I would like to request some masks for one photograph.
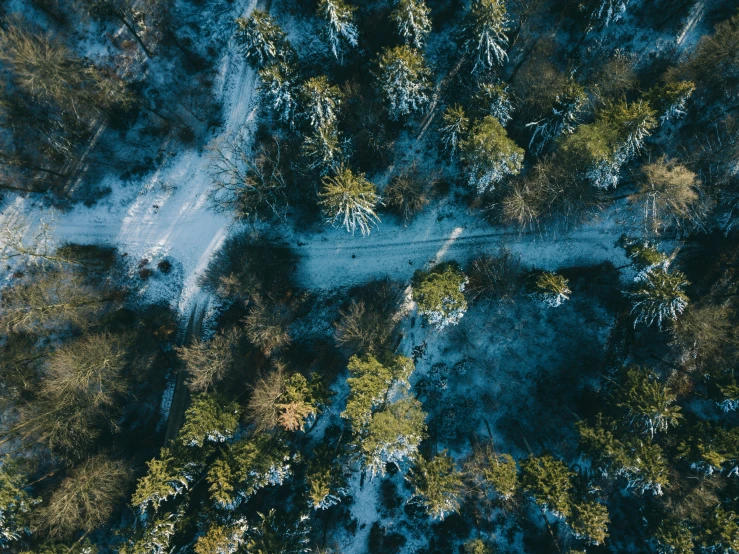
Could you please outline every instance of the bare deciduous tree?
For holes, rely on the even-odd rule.
[[[109,459],[102,454],[85,461],[72,471],[52,494],[42,514],[41,527],[54,539],[69,539],[75,531],[83,531],[86,535],[103,525],[110,517],[116,504],[122,499],[130,476],[130,470],[121,462]]]
[[[283,219],[286,202],[285,190],[287,186],[281,170],[281,147],[278,141],[274,140],[275,147],[272,152],[263,146],[255,153],[251,150],[244,137],[239,135],[217,142],[212,148],[213,189],[211,193],[211,199],[218,210],[234,211],[239,217],[265,217],[274,216]]]
[[[187,382],[188,388],[193,392],[206,392],[212,386],[223,379],[233,362],[232,345],[237,338],[234,331],[216,335],[211,341],[203,341],[196,339],[192,344],[176,348],[177,354],[184,363],[189,376]]]
[[[276,302],[270,298],[266,299],[258,294],[253,296],[248,314],[242,321],[245,326],[247,337],[251,343],[261,349],[267,357],[276,349],[290,344],[291,338],[288,329],[291,319],[291,314],[289,308]]]

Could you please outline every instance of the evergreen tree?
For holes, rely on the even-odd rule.
[[[293,53],[285,34],[269,15],[260,10],[254,10],[249,18],[238,18],[236,22],[237,28],[235,37],[242,49],[247,60],[257,68],[262,68],[279,61],[288,61],[293,58]]]
[[[463,28],[464,46],[467,52],[473,54],[475,58],[473,72],[482,71],[489,71],[502,64],[507,60],[507,49],[509,41],[506,32],[510,30],[510,22],[506,10],[505,0],[472,0]]]
[[[465,470],[468,478],[487,495],[490,495],[505,502],[511,500],[517,492],[519,484],[517,464],[510,454],[497,454],[490,446],[478,451],[466,465]]]
[[[398,32],[404,42],[413,47],[419,49],[423,48],[425,41],[431,30],[432,26],[430,16],[430,10],[424,0],[398,0],[395,10],[390,15],[391,20],[396,24]]]
[[[447,107],[442,117],[442,124],[440,128],[442,143],[446,151],[451,154],[456,153],[469,128],[469,120],[466,116],[463,107],[459,104],[455,104]]]
[[[693,554],[695,545],[693,536],[687,524],[679,522],[673,519],[666,519],[660,525],[655,535],[655,541],[657,544],[657,550],[659,554]]]
[[[627,423],[640,429],[652,439],[657,432],[666,432],[670,426],[676,426],[681,418],[680,407],[675,405],[676,397],[665,384],[660,382],[657,374],[651,370],[644,368],[633,367],[626,369],[615,396],[616,406],[625,411]]]
[[[350,392],[345,409],[341,416],[350,421],[353,431],[356,435],[366,428],[371,419],[373,408],[382,404],[393,380],[393,375],[390,369],[386,367],[370,354],[361,358],[355,355],[350,358],[347,368],[350,376],[347,380]]]
[[[634,266],[638,271],[634,281],[639,282],[644,274],[650,271],[661,268],[668,269],[671,261],[670,258],[659,250],[651,242],[632,239],[624,234],[619,240],[617,244],[624,248],[626,256],[631,260]]]
[[[237,427],[240,413],[238,405],[234,403],[225,403],[216,396],[202,393],[193,398],[190,406],[185,413],[185,420],[177,438],[184,446],[196,446],[201,447],[207,442],[217,443],[224,442],[234,436]]]
[[[213,523],[205,534],[200,536],[193,547],[195,554],[235,554],[239,548],[245,541],[244,536],[249,526],[245,520],[241,519],[234,523],[226,525],[222,525],[217,523]]]
[[[407,397],[390,404],[380,411],[373,414],[365,434],[357,440],[357,446],[363,465],[369,472],[371,477],[384,475],[386,465],[391,463],[398,466],[402,463],[414,461],[417,456],[418,448],[426,433],[426,426],[424,422],[426,415],[422,409],[419,401],[412,397]]]
[[[572,516],[570,524],[576,535],[585,539],[590,543],[594,545],[602,545],[608,536],[607,527],[610,520],[606,506],[600,503],[591,501],[587,501],[582,503],[572,503]]]
[[[335,226],[340,225],[353,235],[358,228],[364,237],[369,234],[373,226],[378,224],[380,220],[375,211],[376,205],[381,202],[376,190],[375,185],[366,179],[363,173],[354,174],[349,168],[343,167],[338,170],[336,176],[324,176],[322,189],[319,195],[319,203],[322,207],[326,222]]]
[[[456,325],[464,315],[468,306],[464,294],[464,289],[469,280],[456,264],[448,263],[439,265],[427,273],[417,269],[412,281],[412,293],[420,314],[426,317],[429,324],[440,330],[449,325]]]
[[[627,478],[627,489],[632,490],[641,495],[650,491],[654,496],[662,496],[664,488],[669,485],[669,469],[660,446],[654,443],[646,441],[641,441],[631,445],[629,466],[623,470]]]
[[[308,516],[299,516],[295,518],[289,514],[272,509],[266,514],[258,513],[259,520],[249,527],[245,544],[246,550],[249,554],[307,554],[313,551],[309,546],[309,528],[307,524]]]
[[[288,62],[279,60],[260,69],[259,74],[262,83],[260,88],[266,102],[277,116],[279,121],[285,124],[291,129],[295,126],[295,115],[297,110],[296,73],[294,66]]]
[[[319,0],[317,12],[319,16],[326,21],[325,34],[332,52],[336,59],[341,61],[344,51],[349,47],[356,47],[358,43],[358,32],[355,20],[355,14],[356,8],[347,3],[343,0]]]
[[[548,510],[557,517],[565,518],[570,515],[572,506],[571,487],[571,479],[574,474],[563,461],[554,459],[551,455],[544,455],[540,457],[529,457],[521,463],[522,477],[522,483],[524,487],[533,497],[537,504]]]
[[[223,509],[231,510],[238,506],[241,502],[250,498],[260,490],[268,486],[279,486],[292,474],[291,457],[287,446],[279,439],[265,433],[261,433],[252,437],[240,440],[227,446],[216,461],[209,467],[206,479],[209,485],[210,496],[216,506]]]
[[[308,465],[305,478],[308,491],[308,506],[315,510],[325,510],[341,502],[341,498],[349,494],[341,466],[335,450],[327,447],[319,450],[318,455]]]
[[[661,86],[656,86],[647,93],[646,98],[651,106],[655,109],[659,117],[660,124],[665,124],[676,120],[685,116],[687,103],[695,90],[695,84],[691,81],[671,81]]]
[[[569,281],[561,275],[551,272],[543,271],[539,273],[534,282],[534,291],[532,295],[544,302],[547,306],[555,308],[561,305],[570,298],[571,291],[568,286]]]
[[[523,149],[517,146],[515,142],[509,138],[503,126],[493,116],[487,116],[480,121],[475,122],[467,139],[460,143],[464,159],[468,165],[469,185],[473,187],[481,194],[490,190],[505,177],[509,175],[517,175],[522,169],[524,153]]]
[[[9,548],[13,544],[31,534],[30,520],[31,510],[41,500],[32,497],[26,491],[25,479],[16,462],[9,458],[4,458],[0,467],[0,548]]]
[[[617,426],[613,420],[605,419],[602,414],[598,414],[593,425],[584,420],[579,421],[576,425],[579,435],[580,446],[592,462],[593,466],[606,478],[613,478],[624,473],[625,469],[632,463],[628,446],[614,433]]]
[[[606,121],[616,129],[618,134],[618,142],[616,152],[616,158],[620,163],[624,163],[632,158],[643,149],[643,142],[657,125],[656,112],[648,103],[642,100],[630,103],[623,101],[608,106],[598,117]]]
[[[550,114],[536,121],[528,123],[526,127],[533,129],[532,136],[528,147],[534,150],[537,155],[541,154],[549,143],[557,140],[560,136],[572,134],[575,130],[588,99],[584,87],[573,81],[568,81],[563,91],[556,96]]]
[[[341,148],[339,142],[339,134],[334,125],[323,127],[306,136],[302,148],[302,154],[305,158],[310,169],[318,171],[324,176],[333,171],[334,172],[340,168],[343,157]]]
[[[312,77],[304,82],[300,90],[300,97],[301,115],[316,132],[331,129],[335,126],[338,110],[344,97],[338,87],[331,85],[326,76]]]
[[[150,521],[146,522],[141,532],[137,533],[138,537],[126,540],[124,544],[119,550],[119,554],[168,554],[173,551],[172,542],[182,522],[182,515],[179,511],[178,513],[166,513],[161,515]]]
[[[661,266],[642,273],[634,291],[629,294],[632,299],[632,306],[631,313],[635,315],[635,325],[642,322],[650,326],[656,321],[660,329],[664,320],[675,321],[688,305],[689,300],[683,290],[689,283],[683,273],[679,271],[669,271]]]
[[[138,480],[137,487],[131,499],[133,505],[137,507],[143,517],[150,507],[156,514],[162,503],[180,495],[188,489],[193,477],[171,451],[165,448],[161,450],[159,458],[155,458],[147,462],[148,472]]]
[[[495,118],[504,126],[511,120],[514,109],[513,105],[512,96],[507,85],[501,82],[493,83],[480,83],[478,91],[475,96],[476,102],[481,106],[481,110],[485,115],[489,115]]]
[[[713,515],[708,517],[708,520],[703,529],[701,535],[700,540],[703,551],[708,552],[715,552],[727,554],[736,554],[739,550],[739,520],[733,511],[726,511],[720,506],[716,508]]]
[[[463,548],[464,554],[495,554],[495,549],[491,546],[487,544],[481,539],[470,539],[464,543]]]
[[[430,87],[430,72],[426,66],[422,56],[417,50],[405,45],[384,50],[378,62],[379,70],[378,76],[380,87],[385,97],[390,118],[396,120],[406,117],[413,113],[422,111],[429,100],[428,91]]]
[[[411,472],[409,480],[414,489],[414,501],[424,507],[432,518],[442,520],[451,513],[456,513],[460,510],[463,488],[462,474],[455,467],[454,461],[444,450],[429,461],[420,456]]]
[[[588,0],[580,6],[586,10],[590,10],[590,17],[593,22],[605,27],[612,23],[617,21],[622,18],[626,11],[630,0]]]

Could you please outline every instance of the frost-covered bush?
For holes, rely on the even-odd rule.
[[[474,56],[475,60],[473,72],[484,71],[489,71],[503,64],[507,59],[508,38],[506,34],[510,29],[510,20],[507,14],[505,0],[472,0],[463,25],[463,45],[466,51]]]
[[[319,195],[319,204],[322,208],[327,224],[344,227],[347,231],[353,234],[358,230],[365,236],[369,234],[373,226],[377,225],[381,221],[374,210],[381,201],[374,184],[368,181],[362,173],[355,174],[349,169],[345,167],[339,169],[336,175],[324,177],[323,186]]]
[[[490,190],[507,176],[516,175],[521,171],[523,164],[524,150],[508,137],[505,129],[498,120],[491,116],[487,116],[480,121],[475,122],[467,139],[462,142],[461,146],[464,159],[468,167],[468,184],[473,187],[481,194]]]
[[[569,300],[571,292],[568,285],[568,280],[563,276],[553,272],[542,271],[537,274],[533,284],[533,289],[532,296],[542,301],[549,307],[555,308],[561,306],[565,301]]]
[[[355,19],[355,14],[356,8],[347,3],[343,0],[319,0],[318,5],[317,12],[320,17],[326,21],[325,34],[332,52],[336,59],[341,61],[345,50],[350,47],[356,47],[358,43],[358,32]]]
[[[428,272],[418,270],[413,276],[413,296],[418,306],[419,313],[425,316],[430,324],[439,330],[449,325],[456,325],[464,315],[468,306],[464,294],[464,289],[469,280],[456,264],[450,263],[441,265]]]
[[[385,49],[378,62],[379,70],[378,75],[379,85],[386,100],[389,117],[395,121],[416,112],[422,111],[429,101],[430,73],[420,52],[408,46],[404,45],[399,47]]]

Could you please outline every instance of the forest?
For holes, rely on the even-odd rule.
[[[739,554],[739,79],[739,4],[734,0],[1,0],[0,16],[0,551],[15,554]]]

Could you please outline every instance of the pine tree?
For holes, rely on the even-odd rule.
[[[182,523],[182,512],[175,513],[165,513],[146,523],[142,531],[138,534],[138,538],[134,539],[128,539],[119,550],[119,554],[169,554],[173,551],[172,542]]]
[[[571,479],[574,474],[563,461],[554,459],[551,455],[544,455],[540,457],[529,457],[521,463],[522,477],[522,483],[524,487],[533,497],[537,504],[549,511],[557,517],[566,518],[570,515],[572,506],[571,487]]]
[[[473,72],[482,71],[489,71],[502,64],[507,60],[507,49],[509,41],[506,32],[510,30],[510,21],[506,11],[506,5],[504,0],[472,0],[469,13],[463,26],[464,46],[467,52],[473,54],[475,58]]]
[[[414,497],[412,501],[424,507],[432,518],[443,520],[447,515],[458,512],[460,508],[463,490],[463,483],[462,474],[456,469],[454,461],[445,450],[435,456],[429,461],[420,456],[408,479],[414,488]]]
[[[428,91],[430,87],[430,72],[426,66],[422,56],[417,50],[405,45],[384,50],[378,62],[379,70],[378,76],[380,87],[386,99],[389,117],[394,121],[408,116],[413,113],[422,111],[429,101]]]
[[[326,76],[312,77],[304,82],[300,90],[300,97],[301,115],[316,132],[333,128],[336,122],[338,111],[343,99],[343,95],[338,87],[331,85]]]
[[[426,38],[431,31],[432,26],[430,17],[430,10],[424,0],[398,0],[395,10],[390,15],[391,20],[397,25],[398,32],[402,39],[406,44],[418,49],[423,49]]]
[[[479,539],[470,539],[464,543],[463,548],[464,554],[495,554],[495,550],[493,546],[486,544],[483,540]]]
[[[428,272],[418,270],[414,275],[412,283],[412,293],[420,314],[426,317],[429,324],[440,330],[449,325],[456,325],[464,315],[467,310],[468,305],[464,295],[464,290],[468,280],[466,276],[455,263],[441,264]]]
[[[468,478],[486,495],[490,495],[505,502],[511,500],[517,492],[519,484],[517,464],[510,454],[497,454],[490,446],[476,452],[470,461],[466,464],[465,469]]]
[[[610,521],[608,511],[605,505],[592,501],[588,501],[581,503],[572,503],[572,516],[570,524],[576,535],[585,539],[591,544],[596,545],[602,545],[608,536],[607,527]]]
[[[322,189],[319,195],[319,204],[322,208],[327,223],[344,227],[347,231],[353,234],[359,229],[363,236],[369,235],[372,227],[378,224],[380,220],[375,211],[375,207],[381,201],[374,184],[368,181],[363,173],[354,174],[349,168],[341,167],[335,176],[324,176]]]
[[[686,115],[687,103],[695,90],[695,84],[691,81],[671,81],[661,86],[656,86],[647,93],[646,98],[649,103],[656,111],[659,116],[659,122],[663,125],[681,118]]]
[[[211,498],[217,507],[231,511],[243,501],[249,499],[260,490],[268,486],[279,486],[292,474],[291,457],[289,450],[282,440],[265,433],[260,433],[252,437],[239,440],[227,446],[221,453],[219,457],[209,468],[206,477]]]
[[[631,446],[629,466],[623,469],[627,479],[626,489],[632,490],[641,495],[649,491],[655,496],[662,496],[664,487],[669,486],[669,469],[660,446],[654,443],[646,441],[639,441]]]
[[[659,554],[693,554],[695,545],[693,536],[687,524],[679,522],[673,519],[666,519],[660,525],[655,535],[655,540],[657,544],[657,549]]]
[[[426,435],[425,414],[421,407],[421,403],[413,397],[406,397],[388,405],[383,409],[373,414],[365,434],[355,442],[363,465],[368,471],[371,477],[384,475],[386,464],[394,464],[398,466],[403,463],[412,462],[416,459],[419,445]]]
[[[0,467],[0,548],[7,548],[31,534],[30,520],[31,510],[41,500],[31,497],[26,490],[26,481],[17,463],[9,458],[4,458]]]
[[[590,17],[593,22],[599,24],[603,27],[607,26],[611,23],[615,22],[622,18],[626,11],[630,0],[589,0],[582,5],[582,9],[590,10]]]
[[[326,21],[325,34],[332,52],[336,59],[342,61],[343,53],[348,47],[356,47],[358,43],[358,32],[355,20],[355,14],[356,8],[348,4],[343,0],[319,0],[317,12],[319,16]]]
[[[244,536],[249,526],[245,519],[240,519],[233,523],[225,525],[214,523],[209,527],[207,532],[199,537],[193,548],[195,554],[235,554],[239,548],[245,541]]]
[[[143,518],[150,507],[156,514],[162,503],[180,495],[188,489],[193,477],[175,457],[169,449],[162,449],[159,456],[147,462],[148,472],[138,480],[137,487],[132,497],[132,504],[137,507]]]
[[[341,166],[343,159],[343,154],[339,142],[339,133],[334,125],[322,127],[306,137],[302,146],[301,152],[307,162],[308,166],[311,170],[318,170],[321,175],[325,176],[331,172],[337,171]]]
[[[703,551],[708,552],[715,552],[727,554],[734,554],[739,551],[739,520],[733,511],[727,511],[719,505],[716,509],[713,515],[708,517],[708,519],[701,534],[700,540]]]
[[[287,62],[279,60],[260,69],[259,75],[262,82],[260,88],[266,102],[277,116],[279,121],[285,124],[291,129],[295,127],[295,115],[297,110],[296,77],[296,72],[294,66]]]
[[[378,361],[374,356],[368,354],[361,358],[355,355],[350,358],[347,368],[350,376],[347,381],[350,390],[345,409],[341,416],[350,421],[354,434],[360,433],[369,425],[374,408],[384,403],[387,392],[392,383],[393,377],[391,370]]]
[[[349,494],[340,462],[335,450],[327,447],[319,449],[316,458],[309,462],[305,477],[308,490],[308,506],[315,510],[325,510],[341,502],[341,499]]]
[[[651,242],[632,239],[624,234],[619,240],[617,244],[624,248],[626,256],[631,259],[634,266],[638,271],[635,281],[639,281],[644,273],[660,268],[668,269],[671,261],[669,257],[663,253],[655,246]]]
[[[508,137],[504,127],[493,116],[487,116],[480,121],[475,122],[467,139],[461,143],[463,156],[468,166],[469,180],[469,185],[473,187],[481,194],[493,189],[495,185],[508,175],[517,175],[522,169],[524,154],[523,149],[517,146],[515,142]]]
[[[475,96],[475,100],[481,107],[482,112],[495,118],[504,126],[511,120],[514,109],[513,105],[512,96],[507,85],[501,82],[493,83],[480,83],[478,91]]]
[[[245,551],[251,554],[307,554],[313,551],[309,546],[309,535],[308,516],[302,516],[294,517],[290,514],[272,509],[266,514],[258,513],[259,520],[248,528],[245,544]]]
[[[649,327],[656,321],[660,329],[664,320],[675,321],[688,305],[689,299],[683,290],[689,283],[683,273],[679,271],[670,271],[662,267],[657,267],[642,274],[634,291],[629,294],[632,299],[632,306],[631,313],[635,315],[635,326],[639,323],[644,323]]]
[[[457,151],[469,128],[469,120],[466,116],[463,107],[459,104],[455,104],[447,107],[442,117],[442,124],[440,128],[442,143],[446,151],[451,154],[456,154]]]
[[[257,68],[262,68],[279,61],[285,62],[293,59],[293,53],[285,34],[269,15],[259,10],[254,10],[249,18],[238,18],[236,22],[237,28],[235,37],[242,49],[247,60]]]
[[[680,407],[675,405],[676,397],[665,384],[660,382],[656,373],[649,369],[637,367],[631,367],[626,370],[616,393],[616,406],[625,411],[627,423],[640,429],[652,439],[657,432],[666,432],[670,426],[676,426],[681,418]]]
[[[588,98],[584,88],[574,81],[568,81],[563,91],[557,95],[550,114],[536,121],[528,123],[525,127],[533,129],[532,136],[528,147],[534,150],[537,155],[541,154],[549,143],[557,140],[560,136],[572,134],[576,129],[581,115],[586,105]]]
[[[225,403],[216,396],[202,393],[193,398],[190,406],[185,413],[185,420],[177,438],[183,445],[202,447],[206,442],[217,443],[224,442],[233,436],[238,425],[240,410],[236,403]]]
[[[534,282],[534,291],[532,295],[544,302],[547,306],[555,308],[561,305],[570,298],[571,291],[568,286],[569,281],[561,275],[551,272],[543,271],[539,273]]]
[[[631,159],[643,149],[644,140],[650,135],[652,130],[657,127],[656,111],[646,102],[641,100],[630,103],[623,101],[607,106],[598,117],[606,121],[616,129],[618,134],[618,142],[616,150],[616,158],[622,164]]]
[[[598,414],[593,425],[584,420],[579,421],[576,425],[579,435],[580,446],[595,467],[605,477],[615,477],[622,474],[631,461],[628,447],[619,438],[615,432],[617,425],[613,420],[604,418],[602,414]]]

